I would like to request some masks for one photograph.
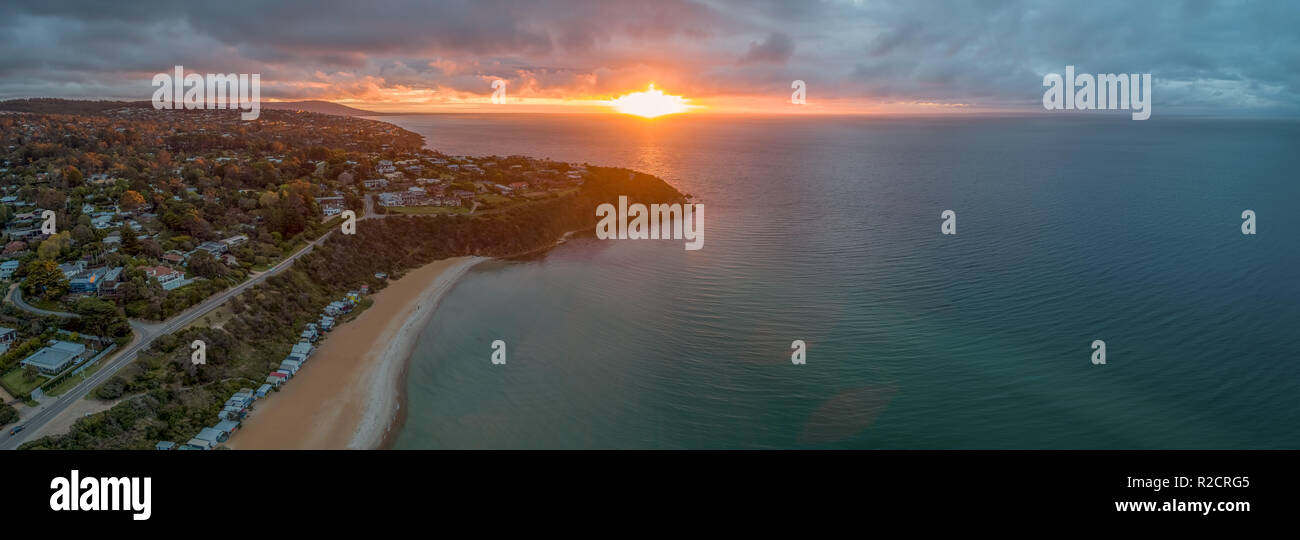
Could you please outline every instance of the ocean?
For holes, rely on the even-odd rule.
[[[649,121],[623,116],[462,114],[376,117],[424,135],[430,147],[452,154],[530,156],[633,168],[660,176],[707,207],[703,250],[685,251],[681,240],[604,241],[582,234],[535,258],[484,263],[462,277],[420,337],[409,368],[405,421],[396,448],[854,448],[877,449],[1066,448],[1300,448],[1300,121],[1163,118],[1134,122],[1127,115],[921,118],[676,116]],[[955,211],[957,235],[940,234],[942,211]],[[1242,235],[1242,211],[1255,211],[1258,235]],[[492,364],[493,340],[506,342],[507,364]],[[791,363],[793,340],[807,343],[806,364]],[[1106,342],[1106,364],[1092,363],[1094,339]]]

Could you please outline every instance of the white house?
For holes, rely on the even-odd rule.
[[[169,291],[180,287],[188,283],[184,278],[184,274],[170,268],[158,266],[142,268],[147,277],[152,277],[158,280],[163,289]]]

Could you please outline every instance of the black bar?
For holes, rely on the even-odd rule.
[[[391,527],[481,519],[555,518],[576,519],[596,513],[660,515],[656,520],[693,515],[716,519],[820,519],[834,521],[870,518],[873,524],[909,524],[962,517],[972,524],[1021,524],[1020,519],[1066,520],[1060,523],[1147,523],[1183,527],[1279,521],[1293,514],[1297,451],[934,451],[786,452],[645,452],[215,451],[211,452],[26,452],[7,455],[11,465],[2,499],[6,508],[30,522],[59,523],[59,527],[116,525],[119,532],[245,521],[271,523],[286,519],[338,520]],[[80,477],[150,477],[150,519],[134,520],[132,511],[54,511],[50,507],[54,477],[69,477],[75,468]],[[1233,511],[1116,511],[1116,503],[1131,502],[1249,503]],[[1168,479],[1170,486],[1156,490],[1135,479]],[[1181,477],[1189,478],[1193,487],[1174,487]],[[665,516],[665,507],[684,513]]]

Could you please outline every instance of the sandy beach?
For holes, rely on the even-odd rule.
[[[256,404],[254,410],[225,445],[233,449],[375,449],[383,445],[398,414],[401,403],[403,376],[418,333],[427,323],[441,298],[470,267],[486,259],[481,257],[461,257],[437,261],[408,273],[373,296],[374,304],[354,320],[341,325],[330,332],[297,376]]]

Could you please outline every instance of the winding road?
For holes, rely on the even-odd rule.
[[[146,349],[159,337],[183,328],[247,289],[280,272],[327,239],[332,234],[331,230],[271,268],[238,285],[221,292],[165,321],[154,323],[136,320],[129,321],[136,337],[132,344],[115,356],[101,369],[51,403],[41,406],[41,410],[22,423],[23,431],[13,435],[9,435],[9,427],[0,431],[0,450],[15,450],[31,434],[39,431],[44,426],[136,358],[139,352]],[[45,315],[72,316],[77,315],[39,309],[24,303],[20,294],[11,294],[11,300],[21,309]]]
[[[21,287],[15,283],[10,289],[6,299],[12,302],[19,308],[25,311],[42,315],[62,317],[65,318],[77,318],[80,316],[73,313],[53,311],[38,308],[23,301]]]

